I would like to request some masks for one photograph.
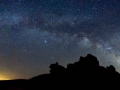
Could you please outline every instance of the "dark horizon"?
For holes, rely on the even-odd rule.
[[[95,67],[98,66],[103,68],[106,69],[110,68],[112,70],[113,68],[113,71],[117,72],[119,75],[120,77],[120,74],[113,65],[110,65],[105,67],[101,65],[100,64],[98,58],[97,60],[97,56],[96,58],[95,56],[88,53],[87,55],[83,57],[84,56],[80,56],[78,60],[72,63],[68,63],[66,66],[66,67],[59,64],[59,62],[55,62],[50,64],[49,67],[49,72],[37,75],[33,76],[29,78],[21,78],[7,79],[0,80],[0,82],[4,81],[8,81],[6,82],[11,81],[12,82],[16,81],[20,82],[18,81],[23,81],[24,83],[25,80],[29,80],[36,79],[37,81],[37,77],[38,79],[39,80],[38,76],[39,77],[41,77],[43,75],[47,75],[52,74],[51,70],[53,69],[53,76],[55,74],[56,76],[57,72],[59,76],[60,75],[65,72],[63,72],[65,68],[66,70],[71,67],[71,70],[69,71],[72,71],[73,65],[77,65],[80,66],[80,69],[81,67],[84,71],[86,65],[87,68],[90,68],[92,65],[92,69],[95,69],[94,66],[95,63]],[[64,68],[62,72],[60,71],[59,70],[60,67],[61,69]],[[83,65],[84,66],[83,69],[81,66]],[[55,68],[55,72],[54,70]],[[75,74],[74,72],[73,74]],[[85,63],[82,63],[83,62]],[[81,69],[80,70],[81,72]]]
[[[80,57],[78,61],[73,63],[68,63],[66,68],[58,63],[59,62],[54,63],[49,65],[50,71],[48,74],[43,74],[36,76],[33,77],[29,79],[25,80],[21,79],[13,80],[4,81],[0,81],[0,89],[3,90],[44,90],[42,89],[46,90],[50,89],[51,90],[73,90],[88,89],[96,90],[97,88],[102,89],[106,87],[108,89],[115,88],[113,89],[119,88],[118,83],[120,80],[120,73],[117,72],[115,67],[112,65],[106,66],[108,67],[100,66],[98,59],[94,55],[88,54],[85,57],[81,56]]]
[[[40,74],[49,73],[49,65],[52,63],[57,62],[61,65],[65,66],[69,63],[73,63],[79,59],[79,56],[86,56],[86,54],[90,53],[98,58],[100,65],[105,66],[113,65],[119,73],[120,71],[120,29],[120,1],[118,0],[60,0],[5,0],[1,0],[0,3],[0,79],[27,79]]]

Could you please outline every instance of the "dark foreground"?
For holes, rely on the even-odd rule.
[[[101,90],[106,89],[119,89],[120,78],[120,74],[115,70],[114,66],[111,65],[107,67],[100,66],[98,61],[96,57],[90,54],[89,54],[85,57],[80,57],[79,61],[72,64],[68,64],[67,67],[68,68],[65,68],[57,63],[53,64],[50,65],[50,73],[41,75],[31,78],[27,80],[14,80],[4,81],[0,81],[0,90],[79,90],[92,89],[96,90],[101,89]]]

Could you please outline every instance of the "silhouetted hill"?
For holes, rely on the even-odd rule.
[[[89,54],[85,57],[80,56],[79,61],[76,61],[78,62],[68,64],[66,68],[58,64],[58,62],[54,63],[49,66],[50,70],[50,73],[46,74],[41,74],[43,75],[36,76],[27,80],[15,80],[0,82],[1,87],[12,87],[17,88],[13,90],[49,90],[47,89],[54,90],[79,90],[90,89],[94,90],[101,89],[114,89],[119,88],[120,74],[116,71],[115,67],[111,65],[106,67],[101,66],[100,67],[99,62],[96,57],[90,54]],[[7,89],[5,90],[10,90],[11,89]],[[0,90],[2,90],[1,88]],[[4,90],[6,89],[2,89]]]
[[[80,57],[79,61],[72,64],[68,64],[67,67],[68,68],[65,68],[62,66],[58,64],[58,62],[55,63],[50,65],[50,73],[48,74],[44,74],[33,78],[29,80],[31,88],[31,90],[33,89],[37,90],[45,90],[49,89],[56,90],[73,90],[88,89],[86,88],[93,89],[104,89],[106,87],[107,89],[112,88],[116,89],[115,88],[119,86],[117,85],[120,80],[120,74],[116,71],[115,67],[111,65],[107,67],[100,66],[99,63],[99,62],[96,57],[90,54],[89,54],[85,57],[80,56]]]

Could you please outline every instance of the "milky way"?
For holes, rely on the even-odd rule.
[[[29,0],[0,0],[0,75],[11,79],[20,78],[30,78],[37,75],[49,72],[49,64],[57,62],[66,67],[67,63],[72,63],[78,61],[80,56],[85,56],[89,53],[94,55],[99,59],[100,65],[104,66],[108,66],[111,64],[115,66],[116,70],[120,72],[120,33],[120,0]]]

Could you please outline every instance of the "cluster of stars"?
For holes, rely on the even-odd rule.
[[[120,60],[120,46],[119,48],[120,40],[120,30],[119,32],[120,26],[120,5],[118,0],[108,0],[110,1],[102,0],[30,0],[32,1],[26,0],[9,0],[6,2],[5,0],[0,2],[0,68],[0,72],[11,72],[14,76],[10,75],[7,73],[3,73],[4,76],[10,76],[10,78],[29,78],[36,75],[45,73],[49,71],[49,66],[51,63],[58,62],[65,66],[69,63],[76,62],[79,58],[79,56],[84,56],[89,53],[90,53],[96,56],[102,65],[107,66],[111,64],[115,66],[120,73],[120,66],[119,68]]]

